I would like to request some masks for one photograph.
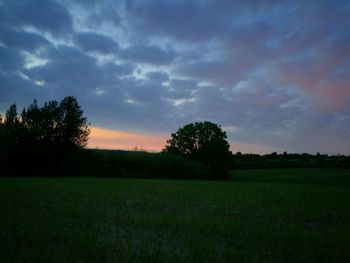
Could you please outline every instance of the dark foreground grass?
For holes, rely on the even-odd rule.
[[[350,171],[343,169],[281,169],[279,170],[250,170],[233,172],[231,182],[156,180],[73,178],[0,178],[0,262],[226,262],[350,262]]]

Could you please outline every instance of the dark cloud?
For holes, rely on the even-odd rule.
[[[171,64],[174,60],[176,55],[175,52],[170,49],[164,49],[158,46],[152,45],[132,45],[128,47],[119,51],[119,56],[123,59],[130,61],[141,63],[146,63],[158,65]]]
[[[58,48],[54,48],[49,51],[47,55],[50,59],[48,63],[44,65],[32,68],[27,71],[28,75],[36,79],[43,80],[48,84],[62,82],[66,81],[70,81],[72,86],[81,85],[85,86],[85,85],[89,84],[88,76],[94,73],[95,68],[94,66],[95,60],[76,49],[64,46],[59,46]]]
[[[140,33],[152,32],[152,34],[166,35],[179,41],[192,42],[197,42],[208,41],[219,38],[236,30],[237,26],[249,24],[250,20],[257,19],[265,20],[269,21],[273,24],[268,17],[261,15],[262,11],[270,8],[274,13],[277,7],[287,8],[283,2],[279,3],[275,1],[229,1],[216,1],[212,0],[206,1],[188,1],[184,0],[176,1],[165,1],[158,0],[149,2],[141,1],[129,1],[132,2],[125,7],[129,25]]]
[[[181,40],[201,40],[210,38],[214,36],[217,30],[221,31],[221,27],[225,27],[224,19],[220,16],[216,17],[209,15],[209,11],[214,12],[207,7],[205,3],[199,3],[195,1],[153,1],[149,3],[141,1],[135,1],[127,7],[128,16],[130,16],[130,22],[138,31],[145,32],[152,32],[159,34],[169,35]]]
[[[108,72],[112,72],[118,76],[120,77],[124,77],[133,73],[136,69],[135,65],[126,62],[115,65],[117,64],[112,63],[108,63],[103,65],[102,68],[108,69],[107,70]]]
[[[71,2],[77,3],[83,6],[92,6],[94,7],[99,4],[100,1],[92,0],[72,0]]]
[[[119,76],[124,76],[131,73],[134,70],[130,64],[124,64],[116,65],[113,63],[106,63],[102,65],[98,65],[96,59],[87,55],[79,50],[75,48],[64,46],[59,46],[50,50],[49,50],[47,55],[50,61],[46,64],[26,70],[26,74],[31,78],[35,80],[42,80],[54,89],[59,93],[64,94],[74,93],[76,95],[92,92],[96,95],[103,94],[113,87],[119,80]]]
[[[18,30],[12,30],[0,27],[0,42],[1,42],[6,46],[15,49],[23,50],[31,52],[35,52],[38,48],[45,47],[49,46],[51,43],[46,39],[39,35],[34,33],[30,33]]]
[[[175,72],[182,75],[192,78],[196,79],[198,81],[207,81],[213,84],[224,86],[229,86],[231,87],[237,84],[239,80],[246,78],[249,72],[243,68],[238,62],[222,60],[206,60],[204,61],[199,61],[180,64],[176,67]]]
[[[152,81],[161,83],[169,80],[169,75],[167,73],[155,71],[151,71],[153,72],[148,72],[146,75],[148,79]]]
[[[28,79],[23,75],[19,72],[14,72],[8,73],[0,72],[0,81],[1,85],[0,92],[0,99],[1,97],[0,103],[6,102],[2,111],[8,108],[9,104],[16,103],[21,107],[32,102],[34,98],[47,98],[47,96],[50,91],[46,91]]]
[[[99,34],[93,33],[79,33],[74,36],[74,40],[77,45],[82,48],[83,51],[90,52],[101,52],[99,53],[107,54],[115,52],[118,50],[118,43],[116,42],[112,39],[108,37]]]
[[[39,30],[62,36],[68,34],[72,31],[72,19],[70,14],[66,8],[57,2],[50,0],[26,0],[20,1],[14,0],[5,0],[2,4],[0,14],[0,23],[9,27],[18,26],[16,27],[32,26]]]
[[[129,79],[125,91],[129,98],[139,103],[148,103],[152,102],[153,103],[160,100],[166,90],[161,84],[161,82],[149,80],[141,80]]]
[[[175,100],[193,98],[193,93],[197,90],[198,86],[197,85],[197,81],[190,79],[178,79],[174,78],[169,81],[167,97],[169,99]]]
[[[63,0],[68,8],[73,4],[78,4],[79,7],[90,11],[90,14],[82,22],[90,27],[98,26],[106,22],[110,22],[115,26],[120,26],[122,18],[120,14],[121,10],[124,5],[123,1],[107,1],[85,0],[77,0],[67,1]]]
[[[0,65],[0,69],[5,72],[11,72],[16,71],[20,69],[24,66],[25,60],[23,56],[19,51],[0,46],[0,58],[1,56]]]
[[[136,79],[129,75],[134,71],[134,67],[129,64],[121,64],[107,63],[99,65],[95,59],[82,52],[78,49],[66,46],[59,46],[48,50],[46,55],[49,60],[46,64],[26,69],[24,72],[32,83],[39,82],[43,82],[46,89],[49,89],[52,97],[59,98],[69,95],[77,96],[91,118],[92,121],[109,126],[113,123],[112,119],[125,124],[126,123],[134,127],[142,125],[146,129],[154,129],[162,126],[159,122],[160,120],[165,121],[163,116],[159,115],[156,108],[161,109],[165,115],[170,109],[170,104],[162,98],[162,94],[166,92],[166,88],[161,85],[161,81],[169,79],[165,73],[153,72],[147,74],[148,78],[143,80]]]

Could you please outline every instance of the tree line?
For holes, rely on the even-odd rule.
[[[235,169],[249,169],[272,168],[323,168],[327,167],[338,168],[350,168],[350,156],[343,155],[339,154],[335,155],[331,155],[318,153],[314,154],[302,153],[303,154],[293,153],[289,153],[285,152],[281,153],[273,152],[269,154],[259,155],[261,154],[245,154],[238,152],[232,155],[232,166]]]
[[[89,123],[75,97],[68,96],[60,101],[52,100],[40,106],[35,99],[28,107],[23,108],[22,112],[18,114],[16,104],[10,106],[4,116],[0,116],[0,175],[18,175],[55,176],[59,175],[70,176],[100,176],[189,179],[205,179],[220,180],[229,178],[229,171],[233,169],[268,168],[303,167],[350,167],[350,157],[340,155],[336,156],[303,154],[273,153],[267,155],[231,153],[226,133],[219,125],[208,121],[191,123],[179,128],[176,132],[172,134],[161,153],[97,150],[85,149],[90,133]]]

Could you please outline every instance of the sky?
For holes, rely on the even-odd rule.
[[[59,100],[66,96],[76,96],[90,123],[92,130],[88,147],[94,148],[127,149],[141,148],[156,151],[161,149],[172,132],[186,124],[198,121],[211,121],[220,125],[226,132],[233,152],[270,153],[274,151],[281,152],[306,153],[350,154],[350,1],[332,0],[299,0],[264,1],[254,0],[191,1],[187,0],[127,0],[123,1],[103,0],[0,0],[0,112],[4,113],[11,103],[15,102],[19,108],[29,105],[35,98],[40,103],[54,99]]]

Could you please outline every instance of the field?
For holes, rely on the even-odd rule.
[[[14,178],[0,178],[0,262],[7,262],[234,262],[350,262],[350,171],[345,169],[271,169],[269,170],[245,170],[232,172],[232,180],[227,182],[135,179],[93,178],[36,178],[32,177]]]

